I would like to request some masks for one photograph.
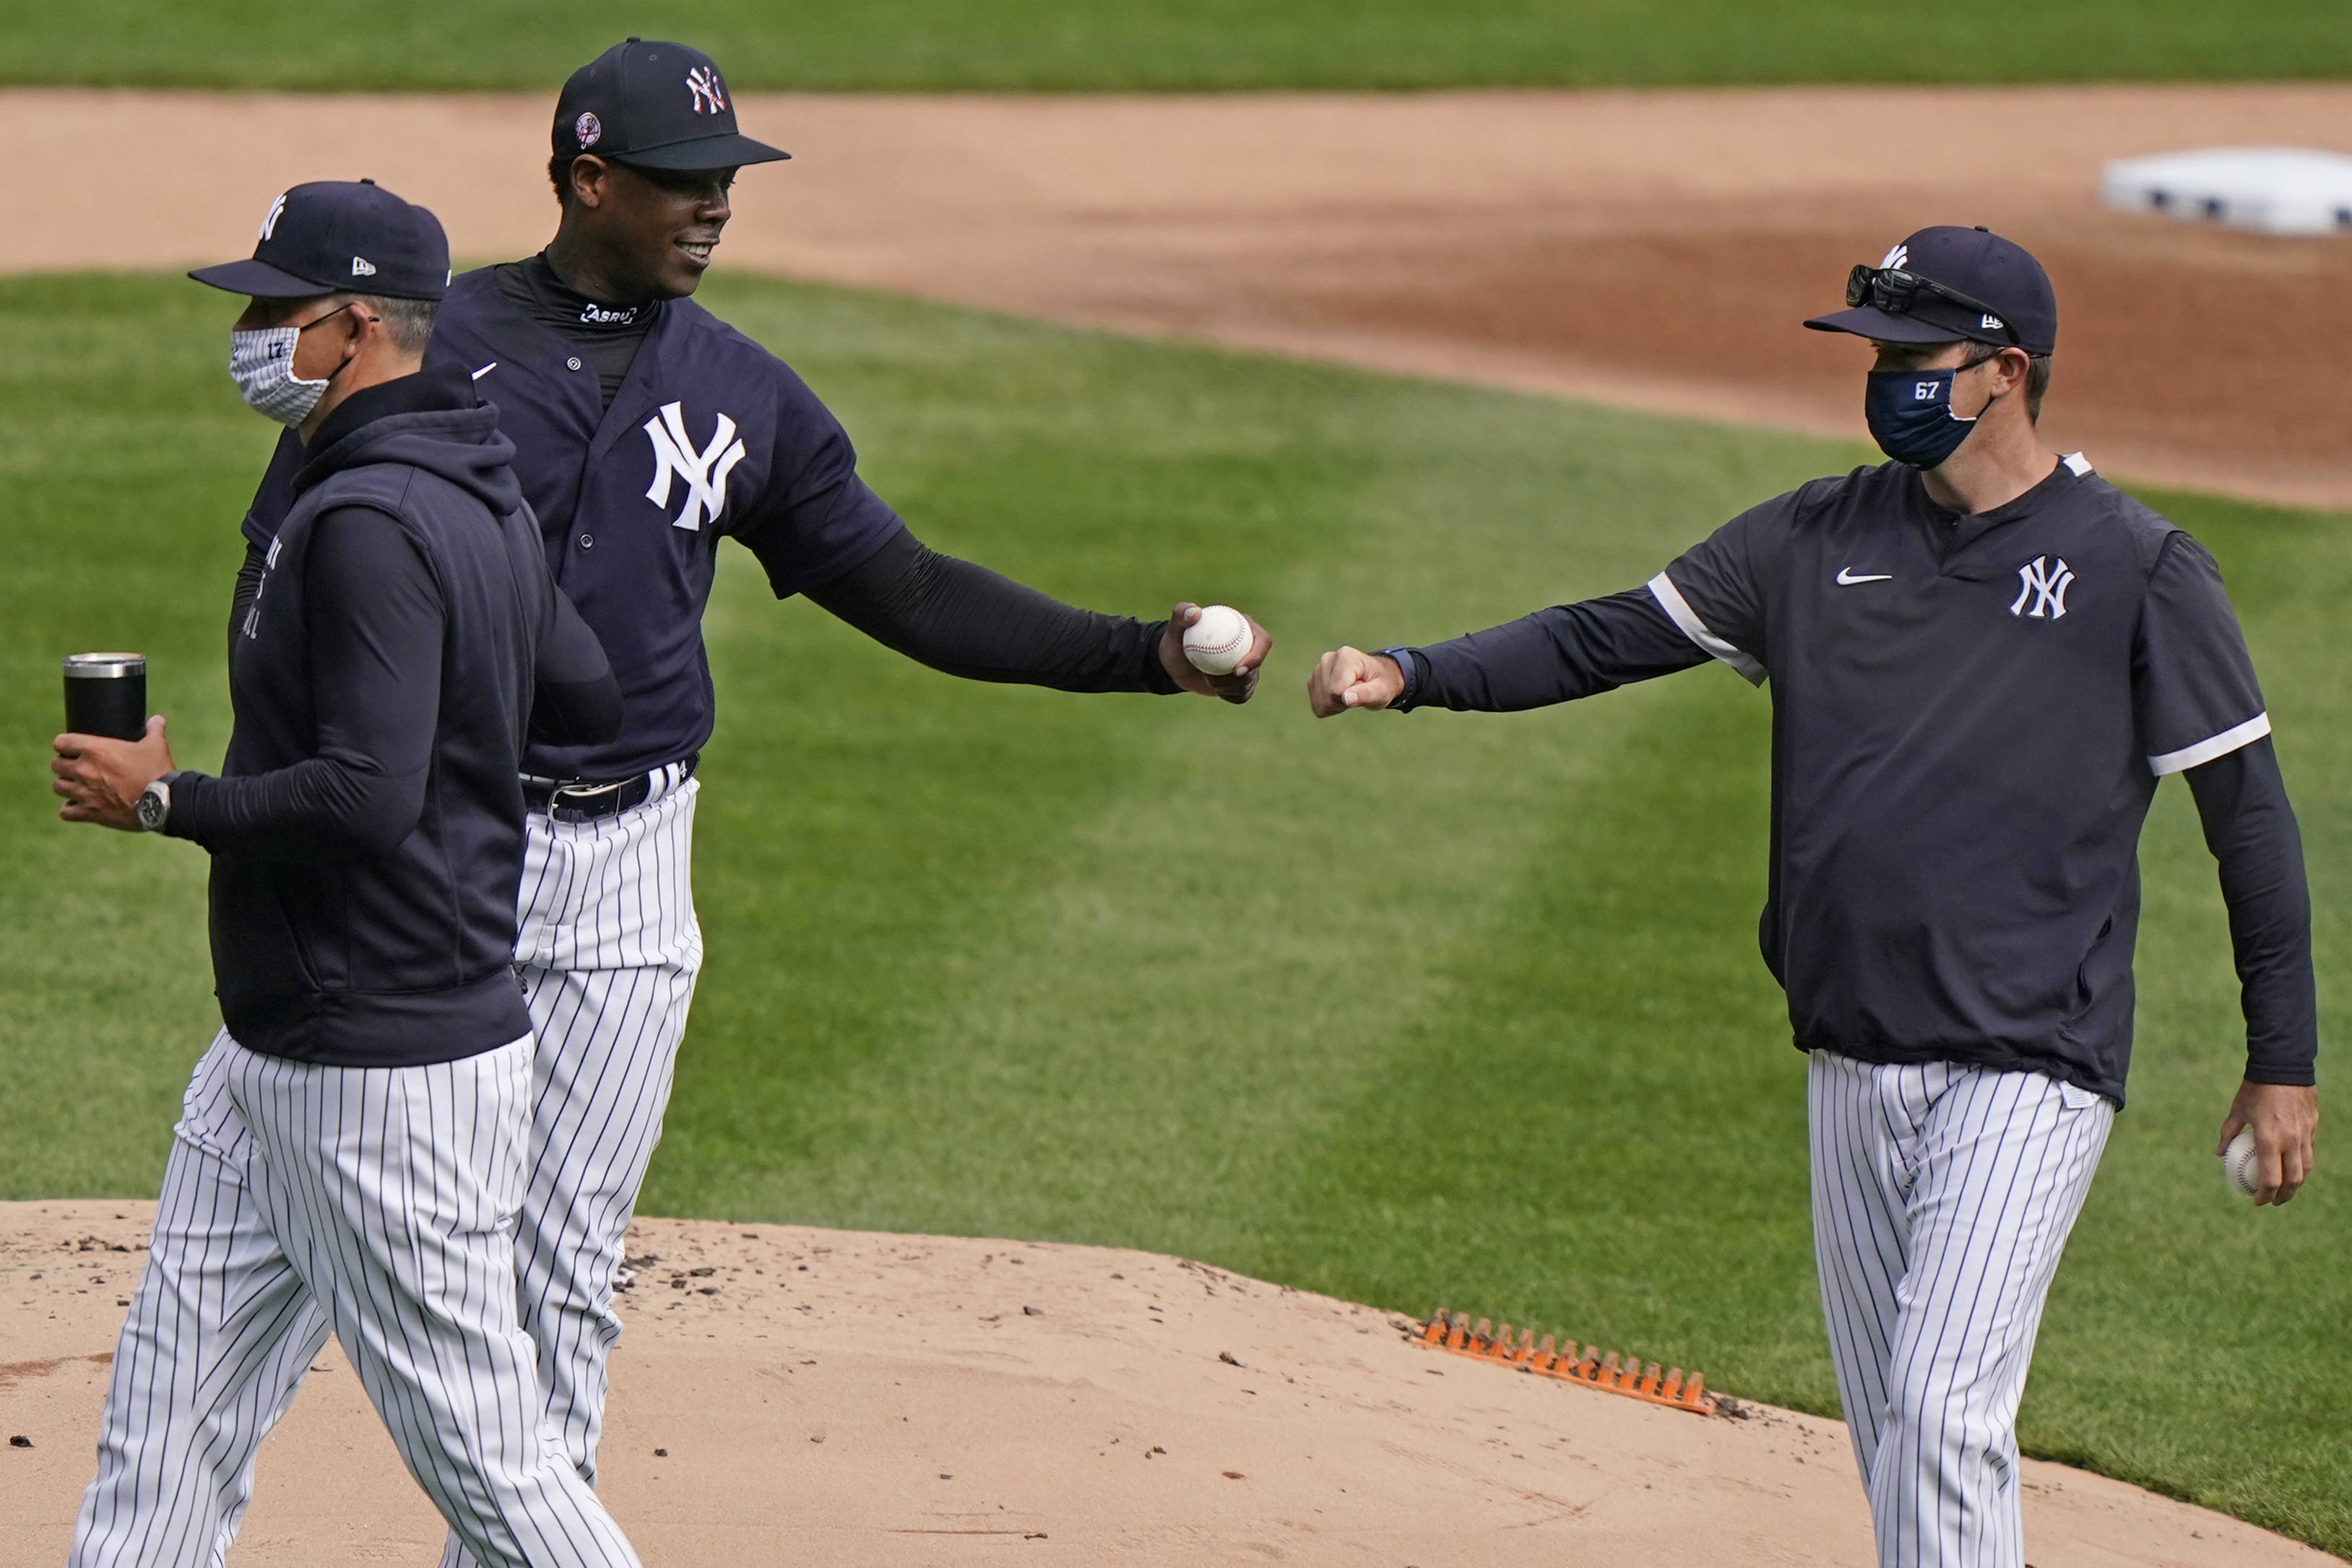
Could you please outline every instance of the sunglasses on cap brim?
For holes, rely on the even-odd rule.
[[[1918,274],[1902,269],[1857,264],[1850,272],[1846,293],[1846,304],[1853,308],[1865,304],[1892,315],[1913,314],[1922,296],[1944,301],[1997,322],[2011,345],[2022,347],[2015,329],[2008,324],[2004,316],[1979,299]]]

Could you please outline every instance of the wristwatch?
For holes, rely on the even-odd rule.
[[[1409,646],[1393,646],[1378,650],[1378,653],[1393,661],[1399,667],[1402,684],[1397,698],[1389,705],[1391,708],[1408,709],[1418,692],[1418,669],[1413,649]]]
[[[146,786],[135,801],[135,810],[140,831],[147,832],[160,831],[165,827],[171,809],[171,787],[165,779],[160,779]]]

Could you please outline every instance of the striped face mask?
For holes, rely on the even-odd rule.
[[[287,427],[299,426],[318,405],[332,377],[309,381],[294,375],[292,362],[302,333],[352,307],[348,304],[300,327],[232,329],[229,371],[244,401],[250,408]]]

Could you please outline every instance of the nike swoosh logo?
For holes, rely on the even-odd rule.
[[[494,361],[469,373],[472,380],[478,381],[493,370],[497,368],[499,361]]]
[[[1839,585],[1850,585],[1891,580],[1893,574],[1874,574],[1859,575],[1853,573],[1849,567],[1841,570],[1835,580]]]

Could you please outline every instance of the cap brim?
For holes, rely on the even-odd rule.
[[[1954,342],[1970,336],[1956,329],[1909,315],[1897,315],[1867,305],[1806,319],[1802,325],[1815,330],[1848,333],[1877,340],[1907,343]]]
[[[192,279],[231,293],[264,298],[307,298],[339,292],[340,286],[304,279],[258,259],[248,259],[193,270],[186,275]]]
[[[761,162],[788,160],[792,154],[740,134],[726,134],[610,154],[614,161],[641,167],[667,170],[697,170],[735,167]]]

